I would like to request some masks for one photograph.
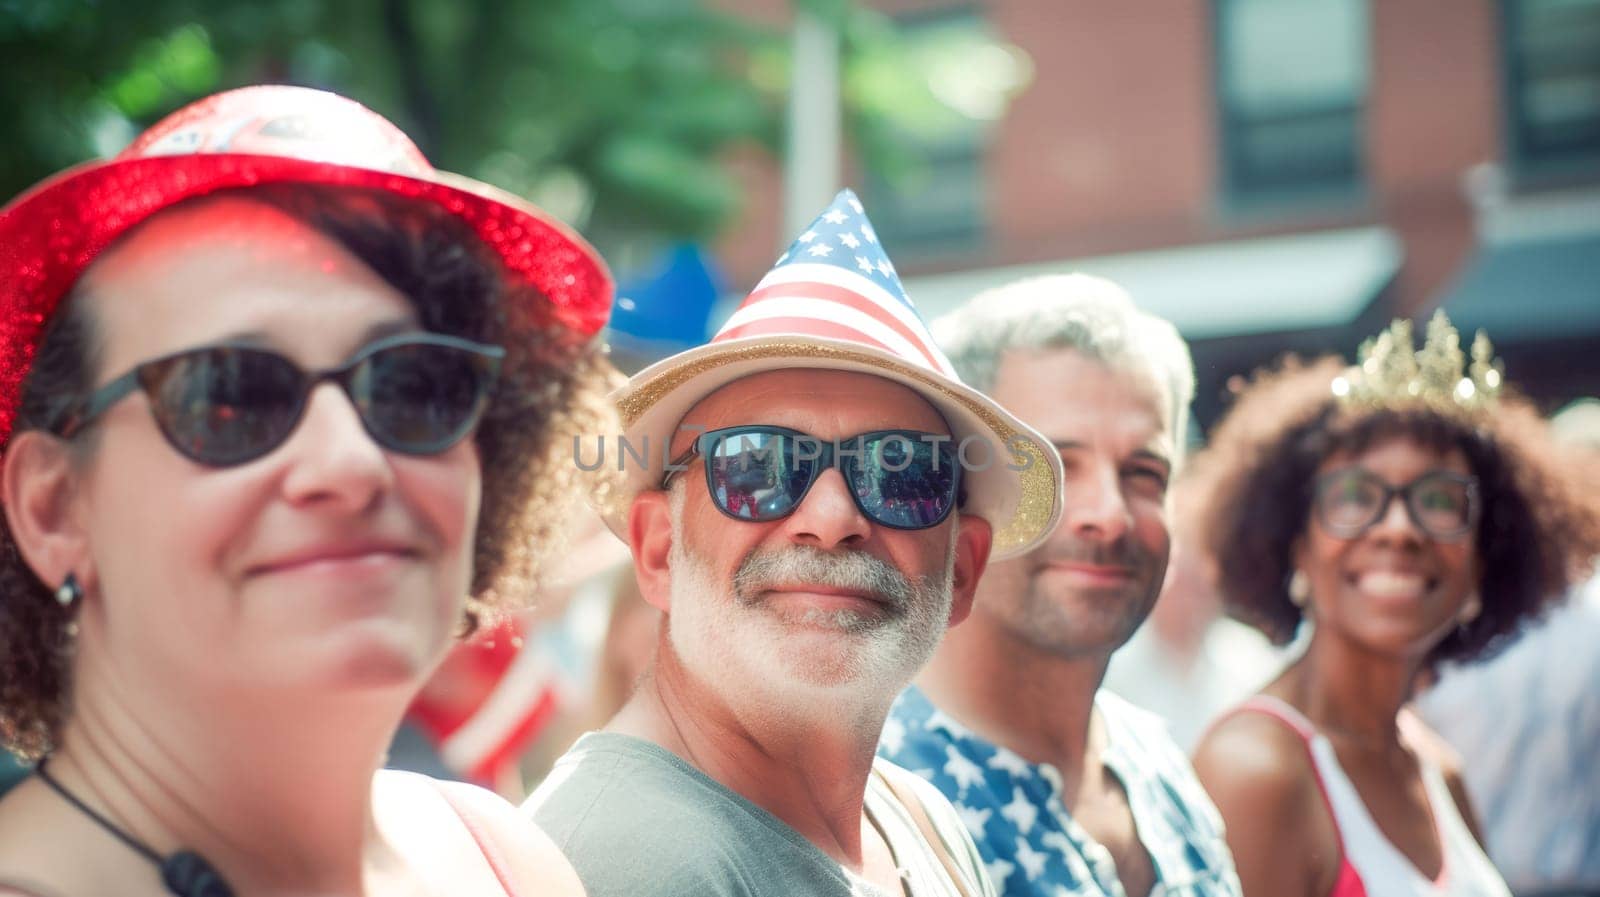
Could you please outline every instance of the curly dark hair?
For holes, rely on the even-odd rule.
[[[1420,404],[1395,407],[1348,405],[1335,401],[1329,387],[1345,363],[1331,356],[1308,364],[1289,357],[1279,369],[1260,372],[1243,388],[1194,465],[1197,526],[1206,551],[1215,559],[1217,583],[1229,614],[1259,629],[1278,645],[1292,640],[1303,614],[1288,596],[1292,548],[1308,527],[1315,471],[1335,453],[1357,453],[1393,437],[1405,437],[1435,451],[1461,450],[1479,481],[1482,508],[1474,543],[1481,563],[1482,613],[1435,645],[1425,664],[1480,658],[1502,646],[1518,626],[1559,599],[1600,553],[1600,510],[1562,463],[1542,418],[1527,400],[1503,393],[1492,413],[1470,416],[1443,412]]]
[[[483,615],[520,604],[535,594],[542,561],[560,547],[582,474],[568,457],[567,434],[606,431],[615,414],[606,394],[617,378],[598,342],[579,338],[555,320],[550,303],[528,286],[515,292],[498,258],[475,237],[464,222],[443,210],[363,188],[275,184],[221,192],[188,201],[194,204],[232,193],[274,206],[337,241],[413,302],[424,329],[502,346],[507,351],[494,394],[475,434],[484,480],[464,633],[474,631]],[[40,581],[21,557],[5,518],[0,514],[0,713],[0,744],[26,759],[51,749],[64,719],[70,686],[73,612],[52,599],[53,587]],[[64,301],[48,325],[22,393],[14,431],[52,429],[76,409],[99,379],[97,326],[75,290]]]

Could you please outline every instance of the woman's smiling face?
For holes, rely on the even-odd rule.
[[[84,524],[83,555],[73,566],[90,597],[83,610],[79,660],[145,682],[183,677],[244,688],[311,687],[327,689],[420,683],[448,645],[468,588],[481,488],[479,457],[470,437],[437,455],[413,456],[389,452],[372,441],[343,390],[326,381],[314,389],[295,431],[271,453],[238,466],[204,467],[179,455],[159,432],[142,392],[113,405],[81,439],[93,440],[77,474],[75,510]],[[246,342],[280,353],[307,371],[337,367],[378,336],[420,329],[412,302],[338,245],[299,221],[265,205],[231,198],[205,201],[161,213],[100,259],[85,277],[82,292],[99,338],[96,387],[151,358],[219,341]]]
[[[1474,531],[1451,537],[1434,536],[1418,525],[1401,494],[1391,498],[1376,521],[1359,534],[1335,533],[1314,509],[1295,551],[1295,567],[1307,576],[1310,586],[1309,611],[1316,623],[1318,636],[1346,638],[1375,653],[1422,657],[1458,624],[1468,600],[1473,600],[1479,578]],[[1319,477],[1338,471],[1359,470],[1394,490],[1405,488],[1425,476],[1441,472],[1457,477],[1473,476],[1467,458],[1458,448],[1440,452],[1401,435],[1376,442],[1359,453],[1339,453],[1325,460],[1318,472]]]

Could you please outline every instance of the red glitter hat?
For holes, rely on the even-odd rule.
[[[554,318],[584,340],[602,328],[610,311],[614,284],[599,255],[572,230],[522,199],[481,182],[435,170],[406,135],[386,119],[352,100],[327,92],[291,86],[256,86],[220,93],[192,103],[158,122],[112,159],[86,163],[53,176],[16,198],[0,212],[0,447],[8,441],[24,382],[48,318],[87,266],[120,235],[149,216],[180,201],[222,189],[283,182],[376,188],[442,207],[465,221],[502,260],[510,277],[533,287],[550,301]]]

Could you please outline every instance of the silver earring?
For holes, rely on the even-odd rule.
[[[1296,569],[1289,580],[1288,593],[1291,603],[1298,607],[1305,607],[1308,603],[1310,595],[1310,587],[1309,578],[1302,570]]]
[[[55,598],[63,608],[70,608],[82,595],[82,590],[76,579],[75,574],[69,572],[62,583],[55,592]]]
[[[1458,625],[1463,628],[1478,618],[1482,609],[1482,604],[1478,595],[1475,593],[1469,596],[1458,616]]]

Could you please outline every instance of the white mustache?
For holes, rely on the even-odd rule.
[[[853,551],[832,553],[805,546],[798,546],[788,550],[753,553],[742,562],[733,579],[734,591],[741,603],[754,603],[756,596],[775,587],[804,583],[862,592],[873,596],[895,612],[903,611],[913,600],[915,590],[911,582],[890,564],[865,553]]]

